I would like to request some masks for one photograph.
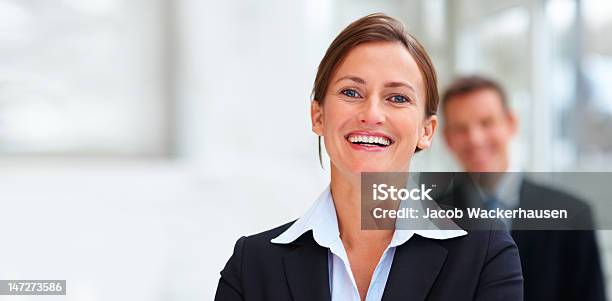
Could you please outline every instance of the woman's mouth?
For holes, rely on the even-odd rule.
[[[346,140],[350,143],[353,148],[357,150],[372,151],[383,151],[395,142],[388,136],[381,133],[367,132],[359,131],[361,132],[352,132],[345,136]]]

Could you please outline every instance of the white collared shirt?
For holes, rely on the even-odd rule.
[[[488,190],[476,185],[478,195],[474,197],[478,197],[483,201],[488,199],[493,196],[497,198],[499,202],[507,208],[512,209],[518,208],[520,201],[520,193],[521,187],[524,177],[522,172],[504,172],[498,182],[492,190]]]
[[[292,242],[308,231],[313,230],[313,237],[317,244],[328,249],[328,269],[329,273],[331,300],[335,301],[342,300],[360,300],[359,294],[346,252],[339,236],[339,230],[336,212],[329,186],[328,186],[314,203],[305,215],[300,218],[285,231],[277,237],[271,240],[272,243],[287,244]],[[381,300],[393,260],[396,248],[406,242],[415,234],[432,239],[447,239],[468,234],[463,230],[437,230],[396,230],[389,245],[385,250],[373,273],[365,300],[370,301],[376,301]]]

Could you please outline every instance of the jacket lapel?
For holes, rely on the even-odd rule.
[[[318,246],[312,237],[312,232],[308,232],[295,242],[298,246],[295,250],[283,258],[283,262],[288,285],[294,301],[331,300],[329,284],[328,257],[328,252],[326,248]]]
[[[415,235],[414,237],[402,245],[397,247],[390,272],[382,298],[383,301],[407,300],[415,301],[420,300],[425,300],[443,265],[447,256],[448,251],[437,243],[436,241]]]

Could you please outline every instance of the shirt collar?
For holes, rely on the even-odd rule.
[[[511,168],[504,172],[492,191],[488,192],[478,186],[476,186],[479,198],[483,201],[495,196],[506,208],[518,208],[520,201],[520,192],[524,176],[520,169]]]
[[[270,241],[273,243],[282,244],[287,244],[292,242],[308,231],[312,230],[315,241],[322,246],[329,247],[336,238],[339,237],[339,230],[337,221],[335,208],[332,200],[329,185],[319,196],[307,212],[286,230],[278,236]]]
[[[329,185],[319,196],[307,212],[286,230],[270,242],[280,244],[287,244],[292,242],[308,231],[312,230],[315,241],[321,246],[333,249],[340,247],[339,230],[335,208],[331,194]],[[426,230],[395,230],[389,247],[395,247],[401,245],[407,241],[415,234],[426,238],[443,240],[460,236],[466,235],[467,232],[459,228],[452,230],[441,230],[435,224],[431,223],[431,227]]]
[[[495,191],[497,196],[503,204],[509,208],[514,208],[518,207],[520,199],[520,191],[523,178],[522,173],[518,172],[506,172],[497,186]]]

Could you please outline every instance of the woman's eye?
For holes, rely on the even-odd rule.
[[[360,95],[356,90],[350,89],[344,89],[346,90],[342,90],[341,93],[346,96],[349,97],[353,98],[360,97]]]
[[[409,99],[401,95],[395,95],[389,98],[390,100],[391,101],[395,103],[409,103],[410,101]]]

